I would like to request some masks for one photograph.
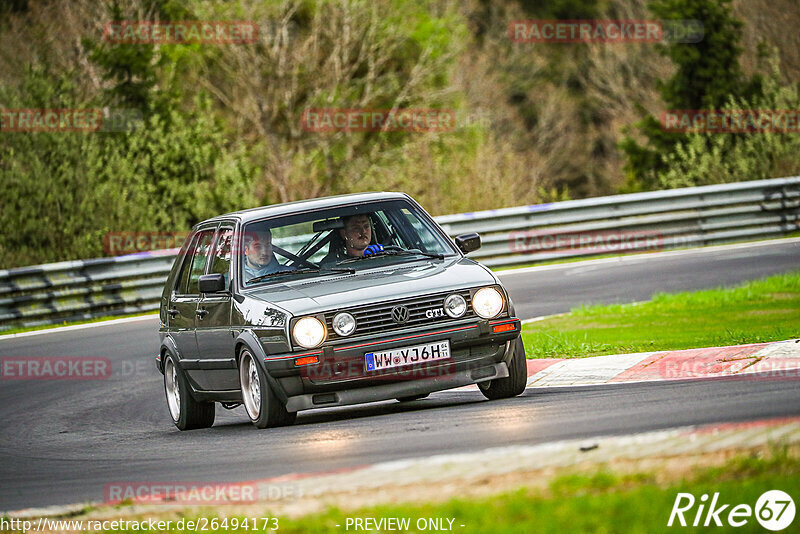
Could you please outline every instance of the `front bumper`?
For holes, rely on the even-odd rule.
[[[286,409],[291,412],[315,408],[335,406],[341,406],[386,400],[429,393],[468,385],[497,378],[503,378],[509,376],[508,368],[505,362],[500,362],[470,369],[466,369],[435,378],[423,378],[411,381],[396,382],[354,389],[348,389],[326,393],[306,394],[289,397],[286,404]]]
[[[441,324],[425,330],[416,329],[392,332],[379,338],[340,340],[320,349],[268,356],[264,360],[267,371],[280,385],[289,399],[309,396],[309,400],[291,401],[306,408],[322,405],[340,405],[379,400],[374,395],[389,395],[382,398],[413,395],[476,383],[490,366],[495,370],[485,379],[507,376],[507,368],[493,368],[495,364],[502,363],[507,355],[507,344],[519,336],[521,327],[519,319],[512,317],[493,320],[472,320]],[[451,351],[451,358],[377,371],[366,371],[365,366],[365,353],[437,342],[449,340]],[[336,393],[331,402],[313,402],[313,394]],[[300,366],[295,363],[299,358],[316,358],[316,363]],[[344,393],[367,387],[374,393]],[[356,397],[362,399],[365,394],[368,400],[349,400]],[[419,391],[412,385],[421,382]]]

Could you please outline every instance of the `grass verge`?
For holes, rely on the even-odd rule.
[[[667,523],[678,492],[692,493],[699,500],[702,494],[720,493],[720,503],[747,504],[754,508],[759,496],[767,490],[780,489],[792,495],[800,495],[800,461],[781,451],[769,458],[739,457],[718,468],[707,468],[677,483],[661,486],[655,473],[617,474],[609,470],[599,470],[592,474],[565,475],[554,479],[546,491],[525,489],[482,499],[455,499],[443,504],[384,506],[346,514],[338,510],[293,521],[281,521],[281,532],[288,534],[304,532],[343,532],[348,517],[410,518],[412,527],[407,532],[423,532],[415,526],[418,518],[438,518],[453,519],[453,530],[459,532],[525,533],[606,532],[648,533],[668,530]],[[746,525],[736,532],[763,532],[763,528],[752,516]],[[685,517],[690,526],[697,511],[696,505]],[[700,527],[679,530],[693,532],[708,529]]]
[[[525,325],[522,333],[528,358],[573,358],[612,354],[682,349],[775,341],[800,337],[800,271],[744,283],[737,287],[669,294],[656,294],[651,301],[632,304],[584,306],[573,309],[569,314]]]

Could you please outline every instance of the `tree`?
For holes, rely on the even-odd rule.
[[[730,6],[731,0],[652,0],[649,5],[652,15],[661,20],[697,20],[703,24],[703,39],[696,43],[673,42],[661,46],[660,52],[669,58],[678,69],[670,79],[660,82],[657,87],[667,110],[679,110],[720,109],[730,98],[751,99],[758,97],[762,90],[762,77],[757,75],[749,78],[741,71],[739,60],[742,50],[740,46],[740,29],[744,24],[733,16]],[[619,146],[628,158],[625,166],[630,190],[654,189],[659,187],[659,175],[668,169],[667,160],[677,145],[687,139],[685,134],[664,132],[658,120],[652,115],[648,115],[635,126],[646,142],[642,145],[632,136],[626,136]]]

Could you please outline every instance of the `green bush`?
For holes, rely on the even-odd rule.
[[[762,179],[780,176],[792,176],[800,174],[800,135],[793,133],[758,132],[745,134],[694,133],[686,135],[686,140],[676,145],[673,152],[662,158],[667,170],[659,176],[659,185],[664,188],[672,188]],[[773,76],[765,81],[764,95],[749,99],[731,97],[722,110],[796,110],[800,109],[800,96],[795,86],[780,86],[780,75],[776,66]]]
[[[183,231],[203,218],[253,205],[252,180],[254,171],[240,147],[229,147],[205,100],[199,99],[192,111],[184,114],[174,110],[167,116],[149,115],[131,132],[69,132],[3,133],[0,137],[0,196],[3,200],[0,223],[6,229],[0,236],[0,265],[6,268],[28,264],[103,256],[102,238],[107,232],[136,231]],[[55,78],[43,69],[31,69],[25,83],[17,90],[3,87],[0,97],[11,108],[87,108],[93,106],[76,102],[67,75]]]

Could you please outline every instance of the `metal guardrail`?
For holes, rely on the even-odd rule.
[[[747,182],[603,197],[443,216],[435,218],[451,236],[472,232],[481,233],[483,247],[469,256],[492,268],[533,264],[552,260],[706,245],[783,236],[800,230],[800,176]],[[175,256],[175,250],[89,260],[65,262],[0,271],[0,330],[21,326],[31,326],[156,310],[163,285]]]

